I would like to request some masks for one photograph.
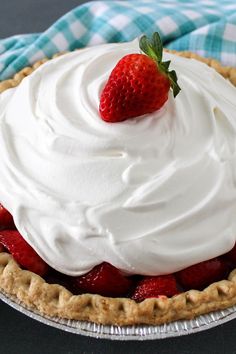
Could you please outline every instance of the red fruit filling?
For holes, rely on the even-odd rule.
[[[184,289],[194,289],[201,290],[210,284],[225,278],[229,270],[228,265],[223,258],[217,257],[191,266],[180,271],[176,274],[177,278]]]
[[[34,250],[23,238],[17,230],[5,230],[0,232],[0,244],[6,248],[12,255],[15,260],[24,268],[33,272],[43,277],[47,272],[49,267],[39,256]]]
[[[117,297],[124,296],[129,292],[133,285],[133,283],[131,279],[125,276],[115,267],[108,263],[105,262],[96,266],[90,271],[87,274],[73,278],[72,283],[73,281],[74,286],[78,291],[83,293],[87,292],[88,293],[99,294],[105,296]]]
[[[236,265],[236,243],[235,245],[232,249],[231,251],[230,251],[224,255],[226,259],[227,259],[234,265]]]
[[[236,246],[229,252],[222,256],[211,259],[194,265],[184,269],[174,274],[158,276],[138,276],[126,277],[116,268],[112,265],[105,262],[96,266],[86,274],[76,277],[71,277],[58,272],[49,267],[23,238],[18,231],[14,229],[14,223],[12,217],[1,204],[0,207],[0,230],[5,228],[0,233],[0,252],[6,249],[18,263],[22,267],[39,275],[44,277],[49,283],[57,283],[62,285],[75,294],[88,293],[98,294],[104,296],[116,297],[127,296],[138,302],[148,298],[169,297],[179,294],[178,288],[181,287],[185,290],[196,289],[201,290],[212,283],[226,278],[231,268],[236,265]],[[12,230],[5,230],[11,226]]]
[[[8,229],[12,229],[15,228],[15,227],[12,215],[4,208],[2,204],[0,204],[0,230]]]
[[[132,296],[132,299],[139,302],[142,301],[147,298],[155,298],[164,296],[169,297],[171,297],[179,293],[174,275],[170,274],[168,275],[157,276],[149,277],[145,277],[138,283]]]

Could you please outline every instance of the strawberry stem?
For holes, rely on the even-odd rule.
[[[172,87],[174,97],[176,97],[180,91],[181,89],[178,84],[178,79],[175,71],[173,70],[169,71],[170,60],[164,62],[162,61],[163,49],[162,41],[158,32],[154,32],[150,40],[146,35],[145,35],[140,38],[139,45],[142,52],[143,52],[155,61],[160,71],[166,75],[170,81],[171,89]]]

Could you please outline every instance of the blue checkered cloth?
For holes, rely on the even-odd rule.
[[[29,65],[46,56],[50,57],[57,52],[94,45],[106,42],[121,42],[131,40],[144,33],[150,35],[155,31],[159,32],[166,47],[178,50],[189,50],[207,57],[214,57],[226,65],[236,66],[236,0],[197,0],[193,1],[183,0],[139,0],[129,1],[91,1],[72,10],[57,21],[47,30],[40,34],[19,35],[0,40],[0,80],[8,78],[25,66]]]

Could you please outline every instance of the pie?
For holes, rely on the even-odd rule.
[[[178,98],[169,93],[162,108],[141,116],[111,124],[101,119],[98,114],[99,99],[109,72],[122,57],[138,51],[137,41],[121,44],[108,44],[56,56],[53,60],[44,59],[22,70],[11,79],[0,83],[0,182],[0,202],[5,206],[0,208],[0,291],[15,297],[27,307],[48,316],[118,325],[150,324],[156,325],[182,319],[191,319],[198,315],[236,305],[236,265],[234,208],[236,193],[234,174],[236,163],[234,155],[236,126],[235,105],[236,68],[221,66],[216,60],[203,58],[193,53],[166,51],[164,55],[167,71],[171,60],[178,77],[181,90]],[[19,253],[17,247],[22,247],[28,256]],[[155,293],[158,283],[163,292]],[[14,224],[5,207],[14,217]],[[40,260],[35,261],[35,251]],[[91,294],[86,291],[91,284]],[[152,76],[149,85],[155,80]],[[102,278],[106,274],[106,283]]]

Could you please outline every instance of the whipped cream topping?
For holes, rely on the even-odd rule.
[[[0,95],[0,201],[13,214],[16,226],[25,239],[49,265],[65,274],[81,275],[105,260],[127,273],[153,275],[171,273],[201,261],[223,254],[233,247],[236,237],[236,89],[212,69],[201,63],[165,53],[164,60],[171,60],[171,66],[177,73],[182,90],[175,100],[171,92],[167,102],[161,110],[141,117],[114,124],[105,123],[99,116],[98,110],[100,93],[113,67],[126,54],[139,52],[138,41],[128,43],[103,45],[70,53],[46,63],[24,80],[17,88],[8,90]]]

